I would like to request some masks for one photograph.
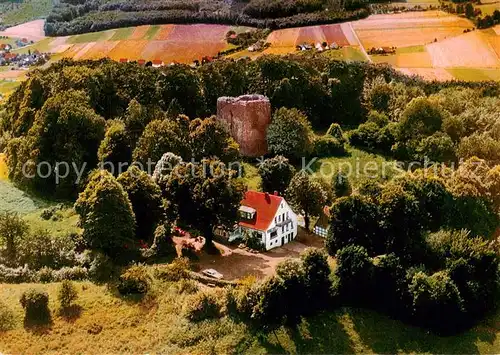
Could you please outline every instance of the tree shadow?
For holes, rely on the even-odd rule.
[[[80,317],[83,310],[83,308],[79,305],[72,305],[61,310],[60,309],[59,314],[66,322],[73,323]]]
[[[52,329],[53,321],[51,316],[50,315],[44,319],[36,320],[32,320],[25,317],[24,320],[23,324],[26,331],[36,335],[42,335],[49,334]]]
[[[276,354],[291,353],[331,353],[346,354],[355,352],[350,339],[339,319],[339,312],[325,312],[312,317],[304,318],[301,323],[295,328],[281,328],[275,332],[268,332],[264,335],[258,337],[260,345],[265,348],[268,353]]]
[[[353,322],[355,331],[357,331],[362,341],[370,347],[375,353],[384,354],[391,354],[400,352],[409,353],[436,353],[459,354],[478,354],[479,350],[475,343],[478,340],[485,341],[491,344],[495,341],[496,335],[494,328],[482,329],[488,327],[477,327],[459,334],[452,336],[440,336],[432,333],[425,329],[407,324],[375,311],[360,309],[346,309],[347,314]]]

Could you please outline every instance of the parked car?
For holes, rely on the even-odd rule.
[[[202,271],[202,274],[206,276],[220,280],[223,279],[223,275],[214,269],[206,269]]]

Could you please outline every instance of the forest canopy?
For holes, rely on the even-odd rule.
[[[150,0],[137,2],[132,0],[61,0],[53,9],[46,21],[45,28],[46,35],[57,36],[100,31],[113,28],[153,24],[178,23],[206,23],[242,25],[272,29],[347,21],[362,18],[368,16],[365,2],[361,0],[342,1],[334,0],[289,0],[285,1],[237,0],[231,2],[220,0],[190,0],[186,1],[172,0],[164,1]]]

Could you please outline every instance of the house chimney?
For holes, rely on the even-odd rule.
[[[279,195],[278,191],[274,191],[274,196],[279,196]]]

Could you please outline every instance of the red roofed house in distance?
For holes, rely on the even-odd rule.
[[[297,215],[293,211],[283,197],[274,194],[252,191],[248,191],[242,201],[239,211],[240,220],[233,231],[229,233],[225,233],[219,229],[216,234],[226,238],[231,241],[242,238],[244,231],[252,232],[256,232],[260,235],[262,243],[267,251],[268,250],[279,247],[295,239],[297,235],[298,223]]]

